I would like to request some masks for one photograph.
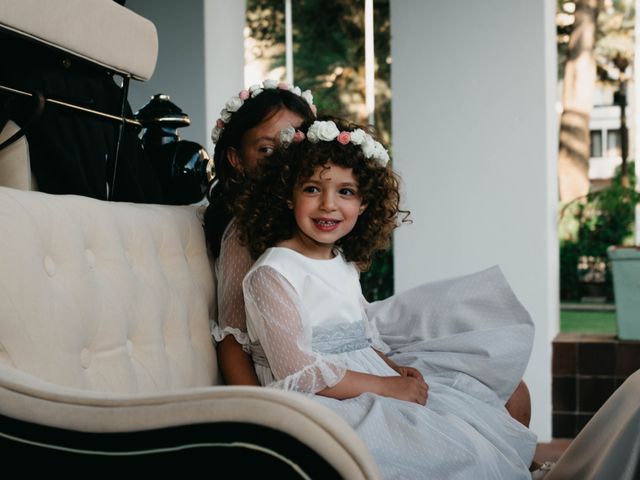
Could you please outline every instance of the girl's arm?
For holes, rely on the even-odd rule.
[[[355,397],[363,393],[369,392],[398,399],[420,404],[425,405],[428,397],[428,386],[421,377],[405,376],[393,376],[385,377],[347,370],[344,377],[335,386],[324,389],[316,393],[321,395],[342,400]]]
[[[227,230],[222,240],[220,254],[217,260],[217,268],[218,282],[217,289],[218,317],[220,330],[217,347],[218,363],[225,383],[229,385],[259,385],[251,357],[243,349],[242,343],[249,342],[247,332],[244,302],[242,288],[242,280],[251,267],[253,262],[246,247],[242,246],[239,241],[237,228],[232,223]]]
[[[233,335],[227,335],[217,344],[217,353],[220,369],[226,385],[245,385],[258,386],[259,382],[253,367],[253,363],[250,356],[244,351],[242,346]]]
[[[278,381],[275,386],[285,389],[317,394],[338,399],[347,399],[368,392],[423,404],[426,400],[428,387],[421,378],[405,376],[380,376],[348,370],[312,350],[310,328],[305,322],[306,312],[295,290],[286,279],[271,267],[261,266],[248,275],[244,282],[245,299],[251,331],[258,337],[273,374]]]

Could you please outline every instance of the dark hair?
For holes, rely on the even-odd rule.
[[[232,208],[236,197],[244,182],[243,176],[229,163],[227,153],[229,148],[240,150],[245,133],[270,118],[282,109],[287,109],[300,116],[304,122],[313,121],[314,115],[307,101],[300,96],[287,90],[277,88],[266,89],[258,95],[245,100],[242,106],[234,113],[226,124],[215,146],[214,153],[214,165],[215,169],[214,186],[210,190],[208,195],[209,205],[206,210],[204,218],[205,232],[209,249],[213,256],[219,255],[222,235],[233,215]]]
[[[362,271],[368,268],[375,252],[388,248],[393,230],[401,223],[407,221],[408,211],[400,210],[399,178],[389,166],[382,166],[376,160],[365,158],[362,148],[351,143],[344,145],[336,141],[321,141],[314,143],[305,140],[286,147],[279,147],[267,161],[261,162],[256,172],[255,180],[247,183],[245,190],[237,198],[235,209],[241,241],[247,245],[253,258],[260,256],[266,249],[292,237],[297,228],[293,213],[287,203],[291,198],[295,186],[309,179],[317,168],[327,167],[328,162],[351,169],[358,182],[358,192],[367,207],[358,219],[353,230],[339,240],[336,244],[347,261],[356,262]],[[333,119],[340,131],[354,131],[358,126]]]

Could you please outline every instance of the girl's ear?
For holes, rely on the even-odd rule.
[[[286,203],[289,209],[293,210],[293,204],[292,200],[287,200]]]
[[[237,150],[233,147],[229,147],[226,152],[228,163],[236,170],[240,172],[242,168],[240,159],[240,155],[239,155]]]
[[[359,208],[359,212],[358,215],[360,215],[366,210],[367,206],[366,204],[362,204]]]

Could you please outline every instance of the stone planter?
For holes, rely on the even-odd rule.
[[[628,340],[640,340],[640,247],[619,247],[613,246],[608,248],[608,255],[611,262],[618,331],[618,338]]]

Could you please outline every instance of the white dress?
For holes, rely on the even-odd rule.
[[[413,360],[406,354],[404,364],[420,365],[430,389],[426,406],[368,393],[346,400],[337,400],[313,394],[339,382],[347,369],[383,376],[397,375],[372,348],[387,350],[373,322],[368,320],[366,311],[369,307],[362,296],[356,268],[338,256],[330,260],[312,260],[290,249],[277,247],[268,250],[253,266],[243,281],[249,346],[261,384],[305,393],[337,412],[357,431],[376,459],[384,478],[393,479],[443,478],[454,479],[530,479],[528,468],[535,452],[536,436],[510,416],[504,407],[502,391],[514,390],[523,373],[512,369],[487,374],[487,381],[456,367],[483,357],[497,357],[502,363],[505,337],[498,335],[497,340],[485,335],[483,344],[475,334],[470,340],[475,344],[464,347],[464,332],[456,332],[458,348],[443,354],[436,348],[414,354]],[[515,330],[508,335],[531,335],[532,329]],[[500,376],[510,386],[500,385],[497,392],[492,386]],[[516,315],[515,326],[528,321]],[[430,368],[424,368],[426,357],[433,361]],[[528,356],[527,351],[513,354]],[[405,334],[403,341],[412,342]]]

